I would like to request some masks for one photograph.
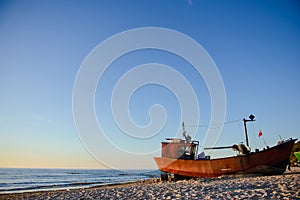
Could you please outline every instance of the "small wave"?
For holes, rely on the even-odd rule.
[[[130,174],[124,173],[121,173],[117,175],[121,176],[130,176]]]
[[[98,182],[78,182],[67,184],[71,186],[80,185],[93,185],[97,184],[101,184],[105,183],[100,181]]]
[[[71,172],[66,174],[73,174],[71,175],[80,174],[82,173],[75,172]]]
[[[15,192],[32,191],[46,190],[61,189],[65,189],[75,187],[79,187],[86,186],[90,185],[91,187],[96,185],[103,184],[103,182],[99,181],[97,182],[78,182],[63,184],[55,184],[51,185],[37,186],[23,187],[19,187],[7,189],[0,189],[0,194],[4,192]]]

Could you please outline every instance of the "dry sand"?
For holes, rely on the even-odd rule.
[[[4,195],[0,195],[0,199],[300,199],[300,173],[292,173],[294,174],[289,174],[273,176],[226,176],[212,179],[204,178],[193,180],[186,180],[174,182],[161,182],[157,179],[150,180],[127,184],[91,188],[87,189],[76,189],[38,192]]]

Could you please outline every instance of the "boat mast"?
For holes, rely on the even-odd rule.
[[[243,120],[244,124],[244,128],[246,140],[246,144],[249,148],[249,143],[248,139],[247,128],[246,123],[248,122],[252,122],[256,120],[254,120],[255,116],[252,114],[249,116],[250,120],[249,119],[245,119],[245,117]]]

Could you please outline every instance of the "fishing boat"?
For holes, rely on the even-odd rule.
[[[198,155],[199,141],[192,141],[190,136],[186,134],[183,123],[183,135],[185,139],[175,138],[167,138],[162,143],[161,157],[153,157],[159,169],[162,173],[162,178],[165,179],[170,175],[174,175],[175,180],[190,177],[218,177],[223,175],[244,174],[280,175],[284,173],[289,162],[289,158],[294,144],[297,139],[280,140],[275,146],[271,147],[267,146],[263,150],[256,149],[252,152],[249,147],[247,128],[247,122],[254,122],[254,115],[250,115],[248,119],[243,118],[246,141],[246,144],[243,143],[229,146],[217,147],[207,147],[203,150],[209,150],[231,148],[239,153],[236,156],[212,159],[208,156],[204,156],[204,152]]]

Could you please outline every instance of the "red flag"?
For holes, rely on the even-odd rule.
[[[258,134],[258,137],[261,137],[262,135],[262,131],[260,130]]]

